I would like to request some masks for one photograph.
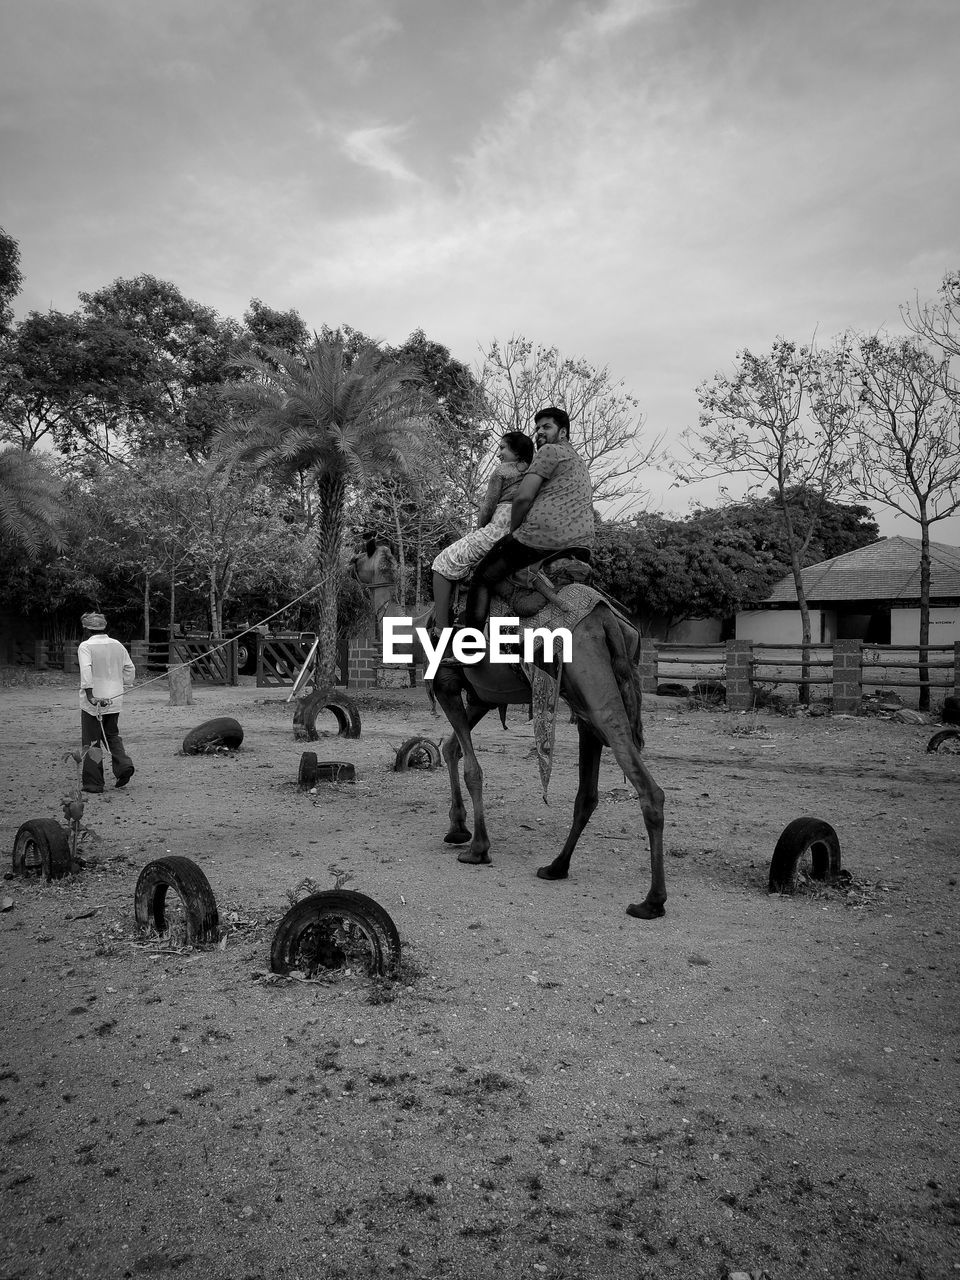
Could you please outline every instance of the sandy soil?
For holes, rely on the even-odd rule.
[[[441,734],[420,690],[361,695],[362,738],[321,740],[320,758],[353,760],[359,782],[299,793],[291,707],[272,691],[197,689],[194,707],[170,708],[163,683],[131,696],[121,726],[138,770],[129,788],[92,798],[86,814],[99,867],[62,882],[5,881],[0,984],[5,1024],[0,1070],[4,1277],[202,1277],[206,1280],[285,1277],[721,1277],[738,1270],[771,1276],[947,1278],[960,1272],[957,913],[960,830],[960,757],[925,754],[931,729],[872,719],[796,719],[690,711],[672,699],[649,698],[645,718],[650,768],[667,793],[667,917],[640,924],[623,911],[647,890],[648,862],[637,803],[605,756],[600,803],[564,883],[538,882],[533,872],[559,850],[569,824],[576,772],[575,730],[561,724],[550,806],[543,805],[523,709],[513,709],[506,732],[492,716],[480,728],[494,866],[463,867],[443,841],[448,800],[443,773],[392,773],[394,750],[412,733]],[[332,888],[337,869],[388,909],[405,941],[401,981],[381,984],[351,971],[317,983],[265,980],[274,928],[305,879]],[[72,775],[61,756],[80,736],[72,687],[1,688],[5,849],[27,818],[56,816]],[[132,892],[141,867],[167,851],[194,859],[207,874],[228,927],[224,948],[170,953],[136,934]],[[853,884],[774,898],[765,893],[770,854],[784,825],[805,813],[834,824]],[[243,749],[230,759],[177,754],[185,730],[214,715],[235,714],[246,728]]]

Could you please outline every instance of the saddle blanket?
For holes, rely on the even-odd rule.
[[[535,663],[520,662],[519,666],[531,684],[531,702],[536,749],[544,802],[548,803],[547,796],[553,760],[557,713],[562,673],[562,659],[558,656],[549,672]],[[539,628],[554,630],[563,627],[571,631],[601,603],[605,603],[604,598],[594,589],[584,584],[573,583],[558,589],[558,601],[549,600],[535,616],[520,619],[520,648],[523,653],[523,637],[527,632]],[[493,599],[491,612],[500,616],[512,616],[503,600]],[[542,652],[542,638],[537,646]]]

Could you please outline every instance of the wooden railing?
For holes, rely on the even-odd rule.
[[[640,669],[644,692],[654,692],[662,682],[685,682],[691,685],[708,681],[723,681],[729,706],[743,709],[753,705],[757,688],[794,690],[803,684],[828,689],[834,709],[854,714],[859,710],[866,685],[874,689],[927,689],[931,695],[960,696],[960,644],[930,646],[906,645],[865,645],[860,641],[843,640],[830,644],[778,644],[741,640],[706,646],[667,644],[644,638],[641,644]]]

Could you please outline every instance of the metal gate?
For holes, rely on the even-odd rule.
[[[312,632],[300,632],[259,638],[257,667],[257,687],[283,687],[292,686],[316,639],[316,634]],[[344,640],[338,647],[336,683],[346,685],[347,661],[347,646]]]
[[[178,637],[169,643],[169,664],[189,663],[193,681],[197,683],[238,686],[237,641],[213,642],[207,638]]]

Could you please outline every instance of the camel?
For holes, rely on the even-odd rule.
[[[576,844],[597,804],[600,760],[603,747],[608,746],[638,794],[650,848],[651,882],[646,898],[625,908],[630,916],[647,921],[665,915],[666,890],[663,853],[663,793],[642,762],[641,693],[636,663],[640,635],[617,613],[602,601],[572,629],[572,659],[562,670],[561,693],[576,718],[579,736],[579,781],[571,829],[559,855],[535,873],[541,880],[565,880]],[[471,730],[493,707],[529,701],[530,689],[515,667],[491,664],[486,658],[476,665],[441,664],[434,680],[434,693],[454,732],[444,741],[442,753],[447,766],[451,788],[450,827],[444,839],[448,844],[469,846],[458,855],[459,862],[478,865],[491,863],[482,792],[483,775],[472,743]],[[464,758],[463,776],[473,804],[474,834],[468,829],[459,771],[460,757]]]

